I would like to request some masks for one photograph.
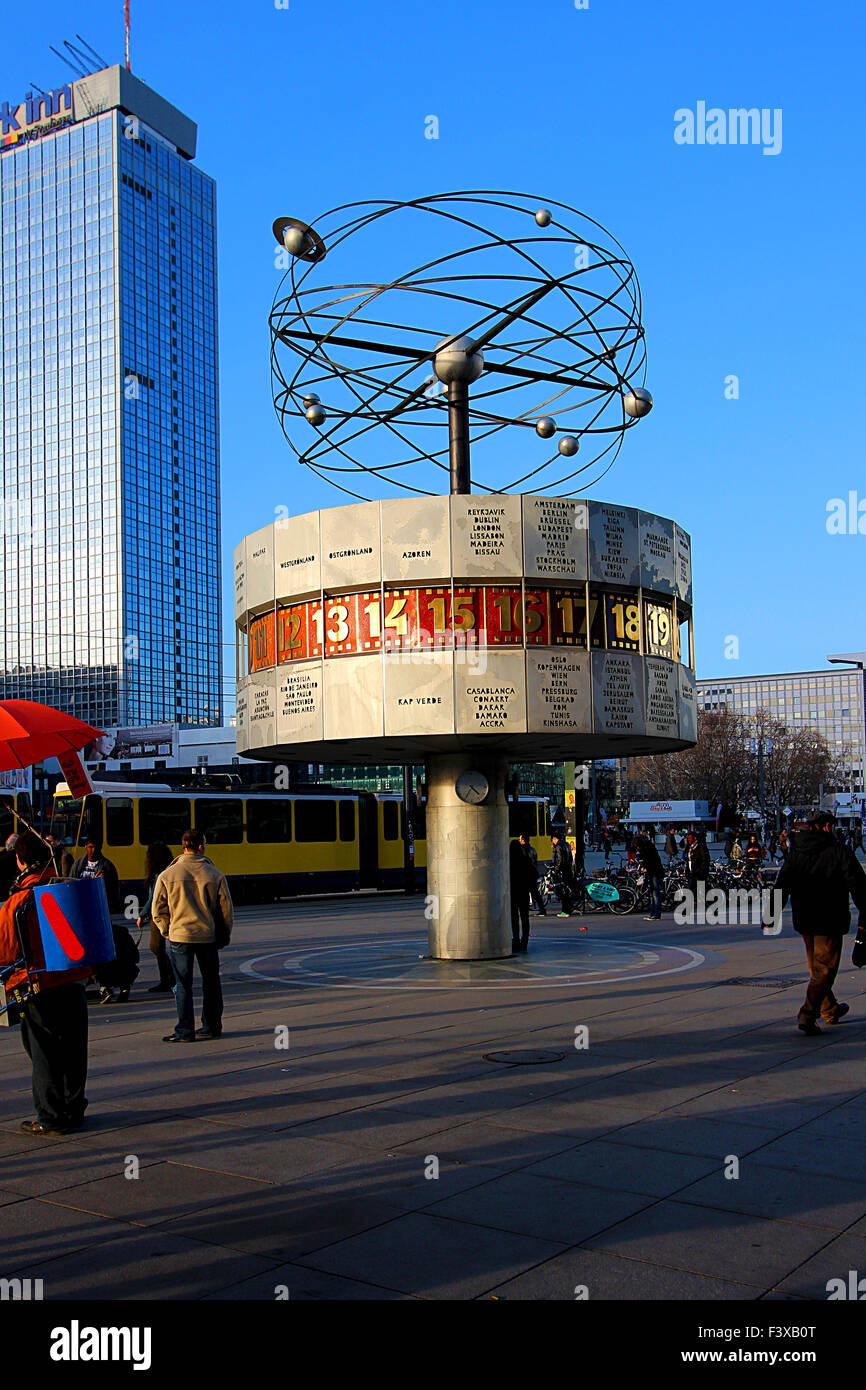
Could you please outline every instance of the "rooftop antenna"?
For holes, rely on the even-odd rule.
[[[64,38],[63,42],[66,49],[73,54],[76,59],[82,64],[85,76],[90,74],[92,70],[92,61],[88,55],[78,49],[69,41]]]
[[[126,60],[126,69],[130,72],[129,43],[130,21],[130,0],[125,0],[125,38]]]
[[[100,64],[103,69],[109,66],[107,62],[80,34],[76,33],[76,37],[83,46]]]
[[[72,62],[69,57],[58,50],[52,45],[48,47],[59,57],[71,67],[77,78],[81,78],[89,75],[84,71],[79,70],[80,66],[80,59],[78,64]]]

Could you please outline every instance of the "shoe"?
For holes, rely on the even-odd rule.
[[[113,996],[112,992],[108,987],[102,986],[99,991],[98,998],[98,1003],[101,1005],[107,1004],[113,1002]]]
[[[822,1031],[815,1022],[810,1021],[805,1023],[798,1023],[799,1030],[808,1036],[820,1036]]]
[[[28,1120],[22,1122],[19,1127],[22,1132],[34,1135],[45,1136],[60,1136],[68,1133],[68,1126],[59,1122],[55,1124],[44,1124],[38,1120]]]
[[[195,1037],[187,1037],[179,1036],[173,1033],[173,1034],[162,1037],[162,1041],[166,1043],[192,1043],[195,1041]]]
[[[173,986],[166,984],[158,984],[148,988],[147,992],[152,993],[173,993]]]
[[[123,1003],[129,1002],[130,996],[130,988],[120,989],[118,996],[118,1002]]]
[[[216,1040],[222,1037],[222,1031],[216,1032],[201,1027],[200,1029],[196,1030],[195,1037],[198,1040]]]
[[[569,913],[562,911],[557,914],[557,916],[563,918],[568,917],[571,915]]]
[[[838,1024],[842,1018],[850,1012],[850,1005],[843,1003],[838,1005],[836,1010],[833,1016],[823,1020],[826,1024],[833,1025]]]

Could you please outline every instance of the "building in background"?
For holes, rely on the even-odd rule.
[[[723,680],[700,680],[696,682],[698,708],[712,713],[727,707],[748,719],[763,709],[792,728],[805,726],[820,734],[845,768],[843,792],[860,793],[866,790],[866,702],[864,698],[864,671],[866,652],[828,657],[831,662],[858,663],[853,668],[756,676],[730,677]]]
[[[214,182],[194,165],[196,125],[122,67],[110,67],[49,93],[0,104],[0,467],[2,627],[0,698],[35,698],[103,727],[152,724],[220,725],[222,718],[220,621],[217,289]]]

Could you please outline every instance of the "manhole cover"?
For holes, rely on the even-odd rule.
[[[565,1052],[549,1050],[516,1050],[512,1051],[503,1051],[484,1054],[484,1059],[494,1063],[511,1066],[516,1066],[553,1063],[562,1060],[566,1056]]]
[[[774,989],[792,987],[803,983],[803,977],[767,977],[756,979],[741,977],[730,979],[727,983],[732,985],[756,988],[770,988]]]

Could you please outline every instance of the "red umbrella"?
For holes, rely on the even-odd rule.
[[[82,749],[93,740],[103,736],[102,731],[78,719],[43,704],[24,700],[0,701],[0,771],[30,766],[52,757],[63,758]]]

